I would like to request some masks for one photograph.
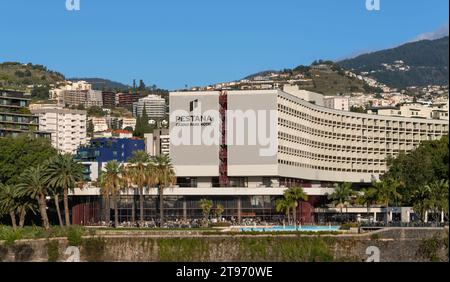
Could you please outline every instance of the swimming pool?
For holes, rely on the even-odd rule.
[[[292,231],[310,231],[314,232],[323,231],[338,231],[340,228],[340,226],[272,226],[268,227],[248,227],[240,228],[241,231],[252,232],[252,231],[261,232]]]

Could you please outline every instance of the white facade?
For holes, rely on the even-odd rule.
[[[345,111],[349,111],[349,97],[345,96],[325,96],[323,100],[324,102],[324,106],[328,108],[338,110]]]
[[[376,111],[378,115],[391,116],[399,116],[404,117],[413,118],[434,119],[449,120],[449,111],[448,102],[442,104],[429,106],[418,103],[411,103],[405,104],[399,107],[399,108],[379,109]]]
[[[125,127],[129,127],[133,128],[134,131],[136,123],[136,118],[128,117],[122,117],[120,120],[122,130],[123,129],[127,128]]]
[[[93,86],[85,81],[80,81],[74,82],[70,81],[66,81],[64,86],[63,84],[57,88],[51,89],[49,92],[49,98],[52,100],[58,100],[62,99],[62,96],[65,90],[91,90]]]
[[[39,116],[39,129],[51,133],[51,143],[59,152],[66,153],[75,153],[77,148],[81,145],[85,145],[87,141],[86,122],[86,111],[63,109],[57,106],[53,107],[55,108],[47,107],[30,111]]]
[[[133,103],[133,110],[134,116],[142,116],[143,110],[145,105],[146,112],[148,117],[157,118],[162,118],[165,116],[166,112],[166,104],[165,99],[160,96],[156,95],[149,95],[149,96],[142,98],[139,99],[138,102]]]
[[[408,152],[417,147],[423,140],[435,140],[448,133],[448,121],[432,119],[421,119],[363,114],[331,109],[310,103],[299,97],[279,90],[248,90],[246,91],[226,91],[227,99],[227,117],[234,112],[239,111],[250,114],[240,123],[247,135],[255,127],[249,126],[252,112],[274,111],[276,116],[268,121],[267,128],[275,127],[275,134],[262,133],[271,136],[270,143],[277,148],[274,155],[267,156],[261,155],[261,149],[268,148],[268,144],[227,144],[227,159],[226,170],[229,178],[245,178],[248,187],[270,186],[275,187],[285,179],[299,179],[311,181],[369,183],[387,171],[386,161],[389,156],[393,157],[403,151]],[[219,156],[220,148],[219,144],[174,144],[174,140],[180,139],[180,135],[195,130],[202,130],[196,135],[208,132],[220,132],[220,118],[215,117],[210,124],[198,126],[179,121],[212,114],[210,112],[219,111],[219,98],[225,92],[215,91],[191,92],[170,92],[170,112],[185,111],[186,118],[181,113],[170,117],[171,142],[170,153],[177,176],[184,177],[197,177],[199,185],[211,185],[213,179],[219,177],[222,165]],[[189,108],[194,102],[201,106],[201,113],[193,113]],[[234,131],[227,120],[226,135]],[[256,119],[258,124],[264,120]]]
[[[108,125],[106,121],[106,118],[102,117],[90,117],[89,116],[88,121],[91,122],[94,128],[94,132],[100,132],[108,130]]]

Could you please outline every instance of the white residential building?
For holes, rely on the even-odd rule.
[[[148,117],[155,118],[162,118],[165,116],[166,112],[166,104],[165,99],[160,96],[156,95],[149,95],[149,96],[139,99],[138,102],[133,103],[133,113],[135,117],[140,116],[142,115],[144,107],[145,105],[146,112]]]
[[[68,90],[77,91],[75,90],[80,91],[82,90],[87,91],[92,90],[92,85],[88,83],[85,81],[80,81],[74,82],[70,81],[66,81],[64,85],[62,85],[57,88],[51,89],[49,92],[49,98],[52,100],[58,100],[62,99],[64,91]]]
[[[120,125],[121,123],[121,128],[124,129],[127,127],[129,127],[133,128],[134,131],[136,123],[136,118],[128,117],[122,117],[119,121]]]
[[[324,102],[324,106],[327,108],[338,110],[347,111],[349,111],[349,97],[345,96],[325,96],[323,100]]]
[[[94,132],[100,132],[108,130],[108,125],[106,121],[106,118],[102,117],[90,117],[89,116],[88,121],[91,122],[94,128]]]
[[[66,109],[56,106],[53,107],[49,106],[38,109],[34,109],[30,112],[39,116],[39,129],[51,133],[51,140],[52,144],[59,152],[66,153],[74,153],[79,146],[86,144],[87,133],[86,130],[86,111]]]

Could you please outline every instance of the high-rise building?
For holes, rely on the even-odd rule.
[[[102,94],[103,107],[107,107],[111,108],[116,106],[116,93],[109,91],[103,91]]]
[[[84,105],[87,108],[94,106],[102,107],[103,101],[102,92],[97,90],[63,90],[63,98],[60,102],[67,105],[72,106]]]
[[[33,109],[31,112],[39,117],[39,129],[51,133],[51,139],[53,147],[57,149],[59,152],[66,153],[74,153],[79,146],[86,144],[87,133],[86,128],[86,111],[78,110],[65,109],[59,106],[55,106],[42,107],[38,109]]]
[[[130,110],[132,110],[134,101],[135,102],[138,101],[139,97],[140,99],[140,94],[138,93],[117,93],[116,96],[116,106],[126,108]]]
[[[166,104],[165,99],[160,96],[156,95],[147,95],[149,96],[139,99],[139,101],[134,103],[133,106],[133,113],[135,117],[142,116],[142,115],[144,107],[145,107],[147,115],[150,118],[155,118],[159,119],[164,117],[166,113]]]
[[[4,90],[0,90],[0,137],[11,136],[16,136],[25,133],[37,137],[43,137],[50,138],[50,133],[39,130],[39,117],[32,115],[28,108],[29,106],[30,99],[24,97],[23,92]]]

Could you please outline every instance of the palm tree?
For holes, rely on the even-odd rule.
[[[441,180],[437,180],[433,181],[426,185],[429,192],[429,207],[431,210],[435,221],[439,221],[439,218],[442,212],[448,212],[448,201],[449,189],[448,180],[443,179]]]
[[[10,215],[12,226],[14,230],[17,229],[16,217],[17,201],[19,197],[18,192],[17,186],[15,185],[9,185],[0,183],[0,209],[1,213],[5,213]]]
[[[224,206],[221,204],[217,204],[215,210],[215,214],[218,220],[222,219],[221,218],[222,213],[223,215],[224,210]]]
[[[370,189],[362,189],[358,195],[357,202],[367,207],[367,218],[371,217],[369,216],[371,206],[377,203],[378,199],[378,196],[376,190],[372,188],[368,188]]]
[[[82,182],[83,180],[83,176],[84,166],[80,163],[74,160],[71,154],[66,154],[62,155],[59,155],[50,161],[47,169],[48,173],[48,177],[49,185],[56,187],[61,187],[63,190],[63,197],[65,218],[66,226],[70,226],[70,219],[68,199],[69,190],[73,191],[77,183]]]
[[[429,186],[428,185],[424,185],[419,187],[414,191],[412,195],[413,209],[422,222],[425,222],[425,217],[426,211],[430,210],[430,199],[431,191]]]
[[[140,217],[141,227],[144,223],[144,190],[143,192],[144,187],[148,181],[147,174],[147,168],[149,160],[149,156],[146,152],[142,151],[135,151],[130,159],[131,167],[133,178],[133,182],[137,185],[139,192]]]
[[[19,215],[19,227],[24,227],[25,220],[27,212],[30,211],[36,214],[35,211],[36,206],[35,205],[31,200],[31,198],[25,195],[25,191],[19,186],[17,186],[18,192],[17,206],[16,208]]]
[[[61,212],[60,206],[59,202],[60,203],[59,197],[62,191],[62,188],[57,186],[53,186],[49,184],[49,193],[54,196],[53,197],[56,210],[60,227],[62,227],[64,226]],[[48,183],[48,178],[47,181]]]
[[[208,219],[211,209],[213,205],[213,203],[211,200],[207,199],[201,199],[199,204],[202,211],[204,221],[204,225],[207,225]]]
[[[115,225],[117,228],[119,224],[118,213],[118,208],[117,197],[120,193],[120,187],[121,181],[120,176],[121,166],[116,160],[108,162],[105,166],[104,171],[102,171],[101,180],[101,190],[102,194],[106,197],[106,202],[109,202],[109,196],[111,195],[114,205],[114,213]],[[108,219],[109,217],[109,208],[108,210]]]
[[[334,184],[335,188],[333,193],[329,195],[328,194],[328,199],[332,200],[332,203],[335,207],[339,207],[341,216],[342,217],[344,207],[348,208],[349,203],[351,200],[351,198],[354,193],[351,187],[351,183],[343,182],[345,183],[339,184]]]
[[[21,174],[20,179],[21,183],[20,186],[23,187],[25,195],[26,195],[37,201],[44,229],[49,229],[50,227],[47,211],[46,196],[49,192],[47,188],[46,172],[44,166],[39,166],[33,167],[27,169]]]
[[[131,188],[133,194],[132,199],[132,208],[131,221],[134,226],[136,215],[135,194],[135,190],[133,187],[133,170],[128,166],[123,165],[122,164],[120,173],[121,175],[121,181],[124,188],[127,192],[128,193]]]
[[[164,211],[163,206],[164,200],[163,202],[164,190],[165,188],[172,185],[176,183],[176,178],[174,170],[169,156],[164,154],[160,155],[152,158],[152,164],[155,173],[155,177],[159,187],[160,213],[160,224],[162,225],[164,220],[163,211]]]
[[[290,214],[291,202],[284,198],[283,198],[276,200],[275,206],[276,212],[280,213],[284,213],[287,217],[288,221],[288,224],[290,224]]]
[[[393,178],[388,178],[372,183],[373,187],[376,191],[378,199],[386,205],[385,214],[385,224],[387,225],[389,222],[388,218],[389,212],[389,203],[398,203],[402,196],[397,190],[401,187],[401,183],[397,179]]]
[[[293,214],[294,224],[296,227],[297,223],[297,212],[298,202],[301,201],[306,201],[308,200],[308,196],[301,187],[292,187],[290,188],[284,192],[284,196],[286,200],[291,202],[291,206],[293,207]]]

